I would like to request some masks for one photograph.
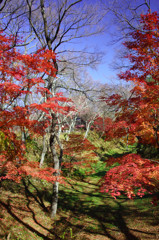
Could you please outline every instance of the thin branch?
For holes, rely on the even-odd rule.
[[[35,29],[34,25],[32,21],[32,16],[31,18],[32,14],[32,9],[30,4],[28,0],[25,1],[27,2],[29,9],[29,21],[32,28],[36,36],[43,47],[44,47],[44,44],[41,39],[37,31],[36,32],[36,27]]]
[[[5,2],[4,2],[2,7],[0,9],[1,12],[4,8],[8,0],[5,0]],[[2,0],[0,0],[0,4],[4,1]]]

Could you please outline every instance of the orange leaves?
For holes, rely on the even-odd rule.
[[[147,159],[143,159],[138,155],[134,154],[131,154],[127,155],[123,156],[125,157],[115,159],[111,158],[108,160],[109,164],[113,164],[113,163],[117,162],[121,165],[114,167],[108,171],[106,175],[102,180],[103,182],[101,187],[101,191],[104,192],[108,192],[114,197],[118,196],[122,193],[125,192],[129,198],[131,198],[137,195],[141,197],[147,192],[151,192],[155,191],[155,192],[159,190],[159,185],[154,184],[154,180],[157,180],[158,182],[159,183],[159,176],[158,172],[159,170],[159,166],[154,162]]]
[[[56,171],[52,168],[46,168],[42,169],[40,168],[38,163],[36,162],[28,162],[25,158],[25,162],[19,159],[15,161],[7,161],[3,158],[2,164],[0,164],[0,171],[1,173],[0,180],[6,180],[4,179],[12,180],[18,183],[20,182],[22,178],[26,176],[30,176],[34,178],[37,178],[45,180],[52,183],[56,181],[63,182],[62,177],[58,178],[52,175]]]
[[[158,71],[159,60],[158,56],[159,52],[159,44],[158,40],[159,28],[159,15],[155,12],[151,14],[142,15],[141,17],[142,29],[137,31],[133,31],[132,36],[133,40],[125,43],[125,46],[131,51],[131,55],[129,55],[129,59],[133,64],[129,71],[130,75],[129,73],[130,78],[126,80],[133,80],[132,75],[133,77],[134,71],[135,70],[137,70],[137,76],[136,80],[140,80],[137,82],[141,82],[141,78],[143,83],[146,83],[146,78],[149,74],[155,81],[159,82],[158,74],[155,74],[159,72]]]
[[[80,134],[71,134],[69,135],[69,139],[67,142],[65,139],[64,144],[64,154],[65,154],[69,155],[74,153],[76,155],[80,155],[82,151],[88,151],[86,152],[92,151],[96,149],[94,145],[90,143],[87,139],[83,139],[84,137]]]
[[[97,130],[97,131],[101,133],[103,132],[107,133],[112,127],[112,125],[113,123],[111,118],[107,118],[97,117],[94,122],[93,124],[93,128]]]
[[[21,59],[24,64],[29,68],[27,69],[33,69],[31,70],[35,73],[44,73],[50,76],[55,77],[56,77],[56,69],[54,67],[55,55],[53,51],[52,50],[42,49],[40,50],[39,50],[34,54],[32,54],[24,55],[22,59]]]
[[[109,139],[123,137],[127,138],[127,143],[131,144],[134,143],[135,137],[138,142],[147,145],[152,145],[158,149],[159,149],[159,67],[159,42],[158,38],[159,30],[159,15],[156,13],[141,15],[141,30],[136,30],[131,34],[132,40],[128,41],[124,44],[131,53],[127,56],[131,64],[129,69],[119,75],[120,79],[128,81],[133,81],[134,86],[128,99],[124,99],[117,95],[112,95],[106,102],[111,106],[116,106],[118,110],[115,121],[112,124],[112,128],[108,131]],[[113,159],[112,158],[108,160],[108,165],[112,165],[117,161],[120,165],[109,170],[103,180],[101,191],[108,192],[113,196],[117,196],[126,191],[127,196],[131,198],[136,195],[143,196],[145,192],[154,192],[159,191],[159,161],[154,162],[147,159],[142,159],[139,155],[131,154],[121,158]]]
[[[57,179],[57,177],[53,176],[53,173],[56,171],[52,168],[45,168],[43,169],[39,168],[39,164],[34,162],[27,162],[27,163],[19,167],[18,172],[18,174],[22,177],[26,176],[30,176],[34,178],[37,178],[45,180],[49,182],[53,182],[52,183],[56,181],[56,180],[60,181],[63,179],[61,178]]]
[[[127,56],[132,64],[131,63],[130,69],[120,74],[119,77],[123,80],[130,81],[134,81],[134,87],[131,91],[131,96],[127,99],[122,99],[122,97],[118,95],[113,95],[106,100],[110,106],[116,106],[121,115],[119,115],[117,111],[117,117],[113,125],[114,132],[112,135],[110,130],[109,132],[109,136],[116,137],[120,137],[129,134],[132,138],[136,136],[135,135],[140,137],[140,141],[144,144],[151,144],[157,147],[159,146],[158,135],[157,131],[153,129],[157,129],[159,125],[159,97],[158,99],[159,91],[159,68],[158,70],[159,62],[159,44],[158,37],[156,37],[156,31],[159,31],[159,17],[157,13],[151,13],[153,14],[142,15],[141,17],[142,27],[143,29],[132,32],[132,41],[125,42],[125,46],[130,50],[130,54]]]
[[[97,148],[86,139],[83,139],[83,136],[80,134],[71,134],[69,135],[69,139],[68,141],[64,140],[63,142],[64,148],[63,153],[65,158],[65,162],[62,164],[67,168],[72,168],[78,165],[88,167],[91,163],[96,162],[96,155],[93,151]]]
[[[44,134],[44,130],[49,126],[50,116],[50,112],[65,114],[74,108],[68,107],[66,103],[64,107],[62,104],[71,101],[59,94],[58,94],[53,97],[52,93],[45,87],[45,82],[42,77],[42,75],[48,77],[56,77],[56,69],[53,67],[56,60],[53,51],[43,49],[34,54],[28,54],[24,55],[17,51],[12,45],[14,37],[7,37],[0,31],[0,130],[4,139],[3,149],[0,154],[0,179],[10,179],[19,182],[22,177],[28,175],[46,180],[52,182],[56,180],[55,176],[53,176],[54,169],[51,168],[47,169],[39,169],[36,163],[28,162],[25,158],[25,149],[24,144],[20,139],[20,130],[27,129],[28,134]],[[46,117],[42,120],[37,119],[42,111]],[[41,101],[41,100],[48,95],[46,103]]]

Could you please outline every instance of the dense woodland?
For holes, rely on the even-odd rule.
[[[105,1],[67,0],[0,0],[0,7],[0,154],[0,236],[1,240],[50,239],[123,240],[158,239],[159,235],[158,223],[159,179],[159,32],[159,19],[158,8],[154,9],[154,3],[150,0],[134,1],[124,1],[122,6],[121,1],[115,0],[110,3]],[[118,73],[115,84],[107,80],[105,84],[93,80],[89,73],[90,68],[96,69],[106,52],[91,46],[85,46],[86,41],[109,31],[107,23],[111,18],[112,24],[111,28],[117,27],[118,31],[112,38],[112,44],[121,48],[113,64]]]

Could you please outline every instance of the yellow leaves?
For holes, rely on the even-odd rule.
[[[0,131],[0,152],[5,151],[10,144],[10,142],[8,138],[6,137],[4,133]]]
[[[158,168],[157,166],[155,170],[154,168],[154,171],[149,173],[150,178],[153,178],[159,181],[159,165]],[[155,161],[156,161],[156,160],[155,159]],[[158,162],[159,162],[159,161],[158,160]]]

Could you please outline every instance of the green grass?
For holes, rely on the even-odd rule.
[[[67,179],[72,185],[60,186],[58,215],[54,221],[50,219],[48,209],[49,211],[51,196],[51,185],[37,180],[31,180],[31,183],[26,182],[29,192],[26,192],[26,187],[21,184],[20,187],[21,190],[19,194],[19,186],[13,183],[6,189],[6,184],[1,195],[0,202],[2,209],[0,215],[1,219],[0,234],[0,239],[5,240],[9,236],[11,240],[20,240],[63,239],[75,239],[79,240],[88,239],[97,239],[101,240],[112,239],[116,240],[133,239],[137,240],[138,239],[156,239],[156,235],[158,230],[159,211],[159,207],[155,206],[150,203],[150,198],[137,199],[133,201],[129,200],[122,196],[116,200],[109,196],[99,192],[98,176],[93,174],[81,181],[77,180]],[[45,210],[42,205],[40,205],[40,198],[46,208]],[[103,171],[101,164],[99,164],[99,170]],[[39,202],[35,202],[36,198]],[[34,194],[35,200],[32,195],[32,194]]]
[[[109,156],[117,157],[124,153],[135,152],[135,146],[129,146],[127,150],[119,148],[114,142],[106,142],[101,139],[99,143],[97,136],[92,135],[92,140],[95,145],[100,144],[99,155],[99,160],[96,164],[92,164],[92,173],[87,176],[85,174],[86,169],[82,168],[76,169],[70,178],[66,177],[66,185],[60,185],[58,212],[54,220],[50,219],[50,206],[52,190],[52,185],[44,181],[28,178],[20,184],[5,180],[1,183],[0,206],[0,240],[56,240],[61,239],[70,240],[72,239],[81,240],[156,240],[159,233],[158,225],[159,217],[159,206],[155,206],[151,204],[151,199],[149,196],[142,199],[129,200],[124,196],[115,199],[108,195],[100,192],[100,184],[99,180],[103,177],[108,169],[106,166],[106,161]]]

